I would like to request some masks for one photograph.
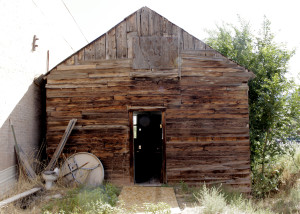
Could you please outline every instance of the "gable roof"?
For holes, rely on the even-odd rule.
[[[58,66],[82,64],[81,61],[91,61],[111,59],[133,59],[133,49],[132,45],[134,37],[161,36],[159,37],[177,37],[179,49],[183,53],[190,53],[205,57],[207,56],[216,58],[216,61],[224,61],[231,64],[235,64],[245,71],[249,73],[249,77],[254,77],[253,73],[237,63],[229,59],[203,42],[157,13],[147,7],[142,7],[142,8],[133,13],[108,31],[65,59],[45,74],[46,77],[52,70],[56,70]]]

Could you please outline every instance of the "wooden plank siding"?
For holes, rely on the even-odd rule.
[[[244,192],[250,192],[250,156],[249,135],[248,90],[247,81],[253,76],[251,72],[226,58],[199,40],[150,9],[145,7],[130,15],[115,27],[52,69],[47,76],[46,94],[47,98],[46,110],[47,114],[47,154],[51,156],[59,142],[70,119],[75,117],[78,121],[65,147],[64,152],[70,154],[77,152],[90,152],[96,155],[102,162],[104,166],[106,179],[116,183],[127,184],[132,183],[131,171],[133,166],[130,156],[130,128],[129,109],[133,107],[165,107],[166,161],[166,172],[167,182],[173,183],[184,181],[190,184],[209,183],[223,183],[238,187]],[[151,53],[147,53],[147,46],[140,47],[138,41],[144,41],[151,46]],[[142,59],[150,63],[145,66],[145,62],[137,61],[141,52],[147,56]],[[170,50],[171,54],[161,51],[163,45]],[[157,58],[155,54],[165,55]]]

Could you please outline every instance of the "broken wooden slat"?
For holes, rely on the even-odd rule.
[[[15,133],[13,125],[11,125],[11,128],[12,130],[15,143],[15,149],[19,160],[27,175],[29,179],[33,180],[36,179],[36,174],[29,163],[28,159],[27,159],[26,155],[22,149],[18,144],[17,142]]]
[[[48,165],[45,169],[45,171],[52,170],[53,170],[54,167],[65,145],[67,140],[69,137],[74,127],[76,122],[77,122],[77,119],[71,119],[60,142]]]

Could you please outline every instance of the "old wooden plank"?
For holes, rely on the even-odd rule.
[[[82,72],[84,73],[81,73],[77,72],[79,73],[75,73],[63,74],[64,73],[58,74],[49,74],[48,77],[49,80],[60,80],[75,79],[86,78],[88,77],[88,73]]]
[[[129,32],[131,33],[127,33],[127,44],[128,54],[128,58],[133,58],[133,37],[134,39],[137,35],[137,32]]]
[[[247,94],[247,90],[218,90],[220,89],[216,87],[215,86],[214,91],[210,91],[200,90],[191,89],[187,87],[186,89],[182,88],[181,93],[181,95],[185,96],[189,96],[196,99],[199,98],[211,97],[212,98],[218,97],[221,99],[226,97],[227,98],[236,97],[247,98],[248,92]]]
[[[195,56],[201,57],[205,57],[213,59],[219,59],[217,58],[223,59],[227,61],[231,61],[230,60],[217,52],[216,50],[212,49],[202,49],[198,50],[184,49],[186,50],[181,50],[181,53],[183,57],[197,57]],[[203,42],[203,46],[205,45]]]
[[[136,24],[137,30],[136,28],[137,32],[137,35],[140,36],[141,36],[141,10],[143,9],[141,9],[137,11],[136,14]]]
[[[116,29],[114,28],[112,29],[106,33],[106,59],[116,59]]]
[[[93,78],[93,79],[86,77],[87,78],[73,79],[75,78],[67,79],[48,79],[47,81],[47,85],[56,84],[88,84],[98,84],[96,83],[103,84],[107,84],[107,80],[105,79],[101,79]]]
[[[84,49],[82,49],[78,51],[74,56],[74,62],[75,60],[74,64],[81,63],[79,62],[84,61]]]
[[[134,38],[134,45],[133,49],[134,53],[133,66],[134,69],[172,69],[178,67],[178,42],[177,37],[162,37],[152,36],[150,37],[142,37]]]
[[[44,87],[47,88],[58,89],[67,88],[71,88],[69,89],[76,88],[91,88],[106,87],[107,85],[107,83],[98,83],[96,84],[48,84]]]
[[[109,130],[111,132],[113,129],[117,129],[119,133],[122,130],[128,131],[128,126],[120,125],[85,125],[83,126],[76,126],[75,125],[74,130]]]
[[[95,58],[96,60],[101,59],[106,59],[106,36],[105,34],[103,35],[95,41]]]
[[[213,49],[208,49],[192,50],[187,49],[185,50],[181,50],[181,54],[188,56],[191,55],[189,56],[194,56],[205,57],[203,56],[211,57],[213,59],[214,57],[217,53],[217,51]],[[218,57],[223,58],[229,61],[229,59],[221,55]]]
[[[154,23],[154,35],[161,36],[163,35],[163,31],[162,26],[163,21],[162,16],[158,15],[160,14],[155,14],[154,21],[153,19]]]
[[[166,77],[174,78],[178,77],[178,70],[176,69],[172,69],[174,70],[167,70],[163,71],[159,70],[146,71],[142,72],[140,71],[136,71],[130,72],[130,76],[133,77],[141,77],[158,78],[168,78]]]
[[[212,60],[208,59],[209,60],[203,59],[205,60],[193,58],[183,58],[182,61],[182,67],[202,67],[202,68],[206,67],[211,67],[216,68],[214,67],[230,68],[239,67],[237,64],[233,63],[216,60]]]
[[[33,188],[22,193],[21,193],[9,198],[2,201],[0,201],[0,208],[8,204],[18,200],[35,193],[43,189],[41,188],[43,187],[37,187]]]
[[[239,113],[240,114],[226,113],[228,114],[224,113],[200,113],[196,115],[192,114],[188,115],[168,115],[168,118],[172,119],[177,117],[178,118],[225,118],[246,118],[248,117],[248,113],[243,113],[245,114]]]
[[[223,72],[219,72],[207,71],[199,71],[193,70],[193,71],[182,69],[181,72],[181,76],[184,77],[202,77],[200,76],[205,77],[218,77],[223,76]]]
[[[77,119],[71,119],[69,123],[62,138],[55,151],[49,163],[45,169],[45,171],[53,170],[58,159],[69,137],[74,127],[76,122],[77,122]]]
[[[63,62],[64,65],[74,65],[75,61],[75,56],[74,55],[70,57]]]
[[[30,164],[26,155],[20,146],[20,144],[19,146],[16,139],[16,135],[14,129],[14,127],[11,123],[10,127],[11,126],[12,131],[15,143],[15,149],[19,162],[25,171],[25,172],[30,180],[35,180],[37,176],[36,175],[36,174],[32,168]]]
[[[205,44],[201,41],[199,39],[195,38],[194,41],[195,46],[195,50],[204,50],[205,48]]]
[[[95,43],[92,43],[90,44],[84,48],[84,61],[96,60],[95,59],[95,54],[96,56],[95,47]]]
[[[55,74],[63,75],[67,73],[59,72],[60,71],[69,71],[76,70],[74,71],[82,70],[86,70],[82,72],[93,70],[109,69],[114,68],[114,69],[119,68],[123,69],[124,68],[129,68],[131,67],[132,59],[105,59],[107,60],[103,60],[91,61],[90,63],[86,63],[79,65],[68,65],[70,66],[62,65],[57,67],[57,72],[52,72]],[[51,72],[48,76],[52,75],[52,73]]]
[[[156,14],[154,11],[150,10],[149,13],[149,36],[151,36],[155,35],[155,27],[156,27],[154,22],[154,18]]]
[[[181,70],[190,71],[201,71],[218,72],[243,72],[245,71],[244,68],[238,67],[204,67],[206,66],[200,67],[194,66],[192,67],[181,67]]]
[[[214,128],[177,128],[171,129],[170,127],[167,131],[167,135],[178,136],[178,135],[182,136],[191,135],[196,135],[205,133],[206,134],[228,134],[243,133],[247,133],[249,132],[249,128],[247,127],[240,127],[237,129],[236,127],[235,129],[221,128],[217,129],[213,127]]]
[[[121,59],[123,58],[127,58],[127,41],[126,22],[124,21],[117,25],[116,30],[116,44],[117,54],[117,58]]]
[[[80,70],[91,69],[95,69],[96,67],[96,65],[94,64],[88,64],[84,65],[61,65],[57,66],[57,71],[71,70],[73,69]],[[52,74],[51,72],[48,76]]]
[[[233,78],[229,76],[221,76],[217,77],[209,76],[196,76],[198,77],[192,76],[184,76],[181,81],[180,84],[183,85],[190,83],[192,86],[192,83],[202,83],[204,86],[205,82],[206,84],[217,85],[222,85],[226,86],[226,85],[230,86],[232,84],[237,84],[247,83],[249,78],[247,77],[237,77]]]
[[[149,9],[145,7],[144,6],[141,10],[141,36],[148,36],[149,34]]]
[[[161,35],[163,35],[163,21],[161,16],[155,12],[154,11],[150,11],[149,18],[149,35],[163,36]]]
[[[171,33],[173,32],[172,29],[173,24],[168,20],[166,18],[162,17],[161,23],[162,27],[163,36],[170,36],[174,35]]]
[[[186,50],[194,50],[194,37],[185,31],[183,31],[183,49]]]
[[[110,77],[128,77],[130,73],[126,71],[124,72],[102,72],[89,74],[90,79],[91,78],[95,78]]]
[[[135,13],[130,16],[126,18],[126,25],[127,33],[133,32],[137,32],[137,13]]]
[[[129,111],[128,113],[129,119],[129,127],[130,127],[129,131],[128,135],[129,133],[129,167],[130,181],[133,182],[134,182],[134,150],[133,133],[133,111]]]

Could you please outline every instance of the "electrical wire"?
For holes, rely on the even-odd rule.
[[[46,17],[47,19],[47,16],[45,14],[36,3],[36,2],[33,1],[35,0],[32,0],[33,4],[38,8],[42,15]],[[74,53],[75,51],[74,49],[70,44],[65,38],[61,33],[61,35],[62,39],[67,43],[72,50]]]
[[[75,19],[73,15],[72,14],[63,0],[61,0],[68,12],[77,26],[82,35],[85,39],[87,43],[89,43],[83,32],[78,24]]]

